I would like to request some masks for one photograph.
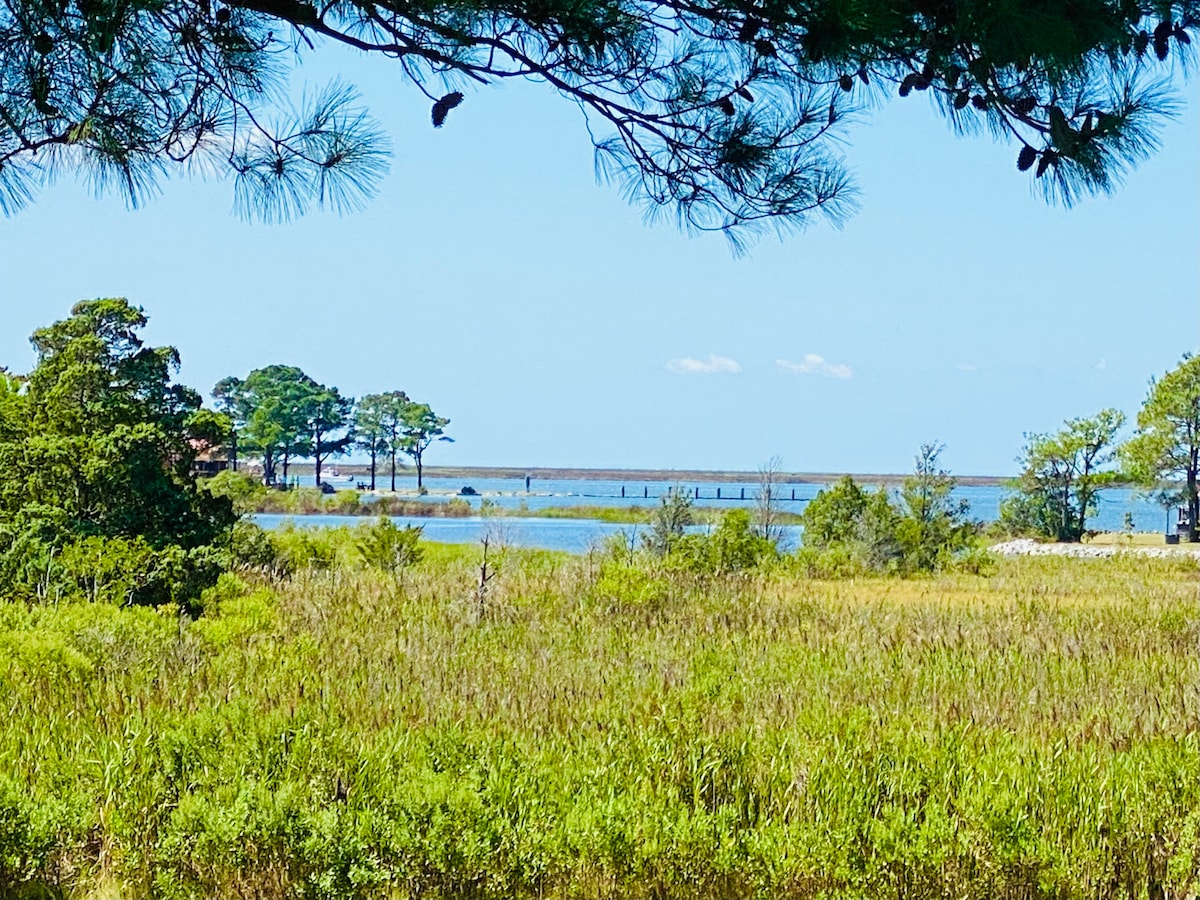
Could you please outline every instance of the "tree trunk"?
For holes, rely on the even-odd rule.
[[[315,484],[319,489],[321,485],[321,474],[322,462],[320,436],[320,432],[314,432],[314,449],[315,471]]]
[[[418,493],[422,490],[423,485],[422,474],[422,462],[420,452],[414,456],[415,465],[417,469],[418,485]]]
[[[371,455],[370,480],[370,489],[373,493],[376,487],[376,470],[377,450],[373,448]]]
[[[391,474],[391,492],[396,493],[396,452],[393,448],[391,451],[391,464],[390,468]]]
[[[1197,519],[1200,514],[1200,500],[1197,489],[1197,471],[1193,469],[1187,473],[1187,488],[1190,525],[1190,540],[1193,542],[1197,541],[1199,532]]]

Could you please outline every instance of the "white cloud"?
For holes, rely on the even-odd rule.
[[[956,367],[959,371],[966,372],[973,372],[977,371],[977,367],[975,364],[967,363],[959,363]]]
[[[818,354],[809,353],[804,355],[802,361],[797,362],[781,359],[776,359],[778,369],[786,374],[801,375],[818,375],[822,377],[847,380],[853,377],[853,372],[850,366],[840,363],[830,363]]]
[[[733,359],[710,353],[706,359],[687,357],[672,359],[666,363],[665,368],[672,373],[686,375],[735,374],[741,372],[741,365]]]

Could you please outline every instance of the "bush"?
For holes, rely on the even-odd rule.
[[[774,542],[758,533],[752,525],[750,511],[743,509],[733,509],[724,513],[716,529],[711,534],[685,534],[676,536],[666,558],[668,566],[697,574],[723,575],[749,570],[769,560],[777,560],[778,554]]]
[[[230,543],[230,565],[235,569],[259,571],[281,575],[289,574],[281,557],[280,549],[269,533],[251,521],[243,519],[236,523],[232,531]]]
[[[50,810],[40,809],[28,795],[28,789],[0,772],[0,897],[16,896],[19,888],[43,876],[48,867],[47,863],[55,848],[56,823]]]
[[[849,476],[845,476],[831,487],[823,490],[807,505],[802,515],[803,529],[803,546],[797,554],[800,567],[815,577],[849,577],[870,572],[898,571],[903,555],[898,535],[900,513],[883,487],[871,493],[862,488]]]
[[[935,571],[952,565],[969,548],[980,527],[967,519],[968,507],[966,501],[951,498],[956,481],[945,471],[938,468],[940,445],[924,444],[917,455],[915,473],[906,479],[895,501],[884,487],[870,494],[846,476],[811,500],[802,515],[805,551],[799,565],[828,577],[828,573],[893,572],[906,573]]]
[[[787,568],[805,577],[828,580],[859,577],[871,574],[875,571],[857,551],[856,545],[849,543],[839,543],[824,547],[801,546],[786,560]]]
[[[663,498],[652,519],[650,533],[643,536],[643,543],[655,556],[662,557],[670,553],[684,536],[686,528],[694,523],[692,499],[676,488]]]
[[[418,546],[423,530],[417,526],[398,527],[390,518],[380,517],[375,523],[358,527],[357,548],[363,560],[367,565],[393,574],[420,561],[424,551]]]
[[[242,514],[255,511],[263,505],[269,492],[267,487],[258,479],[251,476],[244,472],[227,469],[199,483],[211,496],[225,498],[232,502],[235,512]]]
[[[160,605],[175,603],[185,608],[192,608],[204,590],[216,583],[226,560],[213,548],[207,546],[186,550],[176,544],[154,549],[143,538],[87,537],[66,545],[58,556],[60,575],[68,595],[94,602],[122,605]]]
[[[358,515],[364,511],[360,502],[360,496],[354,489],[338,490],[325,507],[334,514],[347,515]]]
[[[333,568],[338,559],[338,550],[335,541],[337,537],[336,533],[317,530],[296,528],[289,520],[270,537],[277,550],[276,564],[288,573],[304,569],[327,570]]]

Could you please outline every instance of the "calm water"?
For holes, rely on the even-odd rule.
[[[622,532],[638,534],[639,526],[614,524],[592,520],[509,517],[498,518],[475,516],[459,518],[439,518],[394,516],[393,521],[402,526],[411,525],[423,528],[423,536],[428,540],[447,543],[478,543],[485,535],[491,537],[494,545],[500,544],[581,553],[599,545],[606,537]],[[362,517],[327,515],[311,515],[290,518],[297,527],[316,528],[352,525],[372,521]],[[288,516],[259,514],[252,519],[265,529],[277,528]],[[787,528],[783,543],[794,547],[798,543],[799,528]],[[693,527],[691,531],[704,531],[702,527]]]
[[[694,496],[696,505],[722,508],[753,505],[759,487],[755,482],[695,483],[533,479],[527,494],[524,479],[489,479],[459,480],[428,478],[424,481],[432,493],[425,500],[444,503],[452,498],[447,494],[468,485],[480,495],[461,497],[478,510],[485,499],[505,509],[543,509],[548,507],[579,505],[614,506],[657,506],[671,489],[681,489]],[[490,530],[514,545],[581,552],[613,533],[633,531],[633,526],[581,520],[473,516],[453,519],[396,516],[397,523],[423,526],[427,539],[446,542],[477,542]],[[1102,491],[1096,515],[1089,520],[1089,526],[1098,530],[1121,531],[1127,511],[1132,515],[1136,531],[1165,530],[1168,513],[1159,505],[1126,488]],[[999,506],[1007,491],[1001,487],[959,487],[954,495],[969,501],[971,517],[989,522],[999,516]],[[815,484],[780,485],[780,507],[787,512],[800,512],[823,486]],[[352,524],[361,519],[335,516],[305,516],[295,520],[305,526]],[[415,491],[415,476],[407,475],[396,480],[401,491]],[[335,487],[352,488],[357,479],[343,477],[328,479]],[[256,516],[263,527],[276,527],[283,516]],[[788,529],[787,539],[795,546],[799,538],[799,528]],[[380,477],[376,484],[386,486],[389,480]],[[312,484],[311,476],[300,480],[302,484]]]

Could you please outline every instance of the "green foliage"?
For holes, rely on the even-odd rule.
[[[213,388],[214,397],[234,422],[242,451],[261,458],[264,484],[274,484],[279,476],[286,483],[291,462],[297,458],[314,458],[318,483],[322,465],[329,457],[343,452],[353,440],[351,432],[353,400],[342,396],[337,389],[320,384],[295,366],[271,365],[251,372],[244,380],[233,377],[224,378]]]
[[[396,75],[431,99],[432,126],[440,128],[467,97],[461,88],[529,79],[583,108],[602,177],[622,184],[631,198],[691,229],[736,235],[747,229],[802,226],[821,213],[838,222],[854,208],[854,191],[841,160],[845,121],[888,96],[931,98],[957,131],[987,131],[1012,143],[1016,165],[1050,196],[1069,204],[1082,193],[1111,191],[1128,168],[1156,148],[1156,129],[1174,110],[1167,84],[1187,66],[1200,12],[1194,0],[1083,0],[1042,4],[973,0],[933,7],[922,0],[811,0],[802,6],[578,0],[541,0],[535,3],[400,3],[390,0],[318,7],[306,2],[236,3],[215,8],[206,0],[135,0],[63,11],[57,4],[16,0],[0,12],[4,54],[0,71],[0,212],[20,208],[43,182],[69,169],[122,191],[136,204],[168,169],[202,158],[231,177],[237,209],[274,222],[319,204],[354,210],[375,191],[386,170],[387,142],[349,88],[333,83],[290,114],[280,114],[276,91],[329,40],[388,60]]]
[[[643,535],[643,543],[654,556],[661,557],[668,555],[683,537],[687,527],[693,524],[693,500],[682,489],[674,489],[660,499],[660,504],[653,516],[649,533]]]
[[[32,338],[39,359],[24,383],[5,377],[0,385],[0,566],[12,591],[34,597],[85,595],[125,598],[120,602],[181,602],[193,599],[218,570],[211,546],[226,534],[234,519],[230,500],[199,489],[192,468],[199,448],[221,438],[227,426],[222,417],[202,410],[197,392],[170,380],[179,363],[175,349],[146,347],[138,335],[147,322],[142,311],[119,298],[76,303],[69,318],[37,331]]]
[[[228,499],[237,513],[242,514],[261,510],[265,504],[270,492],[261,481],[242,471],[227,469],[207,479],[202,483],[202,487],[212,496]]]
[[[436,415],[428,404],[410,402],[403,404],[399,425],[398,448],[412,458],[417,469],[418,491],[424,493],[423,478],[423,458],[425,452],[434,441],[454,441],[443,433],[450,420]]]
[[[1116,409],[1104,409],[1094,417],[1069,420],[1055,435],[1030,434],[1019,460],[1023,469],[1014,486],[1016,493],[1005,500],[1001,508],[1001,525],[1013,533],[1028,533],[1063,541],[1079,541],[1086,532],[1087,518],[1095,513],[1095,500],[1100,489],[1115,482],[1119,476],[1115,470],[1106,467],[1116,459],[1116,436],[1124,422],[1124,415]]]
[[[269,536],[277,552],[276,565],[286,572],[297,572],[305,570],[325,571],[334,568],[343,555],[339,550],[339,533],[335,531],[298,527],[290,521],[286,521]]]
[[[208,585],[214,584],[226,560],[212,547],[203,547],[186,550],[174,544],[156,550],[142,538],[103,538],[92,536],[67,544],[57,558],[61,580],[75,588],[65,596],[99,603],[190,606]]]
[[[850,543],[858,538],[860,523],[867,505],[868,495],[849,475],[845,475],[832,486],[821,490],[805,507],[802,516],[805,546],[816,549],[823,549],[833,545]]]
[[[374,523],[359,529],[358,546],[359,553],[366,564],[389,573],[394,574],[419,562],[422,556],[422,551],[419,545],[423,529],[413,526],[399,527],[387,517],[381,517]]]
[[[240,570],[248,570],[279,575],[290,574],[287,563],[271,534],[249,520],[241,519],[232,529],[229,552],[231,567]]]
[[[937,466],[943,446],[924,443],[915,458],[915,470],[913,475],[905,479],[900,492],[900,514],[896,523],[895,534],[904,567],[921,571],[933,571],[969,546],[976,528],[968,520],[969,504],[966,500],[954,501],[951,496],[956,480]]]
[[[355,445],[370,455],[370,489],[375,491],[377,460],[385,457],[390,463],[391,490],[396,491],[397,455],[403,451],[402,440],[404,419],[411,402],[403,391],[393,391],[387,393],[366,395],[358,401],[354,415],[354,427]]]
[[[902,553],[897,533],[901,516],[884,487],[872,492],[864,490],[849,476],[844,476],[832,486],[822,490],[806,506],[802,515],[803,545],[797,552],[797,562],[802,569],[817,577],[846,577],[871,572],[898,571]]]
[[[757,571],[736,579],[697,579],[623,550],[601,559],[512,555],[494,616],[478,617],[459,599],[471,589],[478,550],[435,546],[406,573],[406,590],[355,566],[276,581],[226,575],[204,594],[205,615],[193,622],[165,610],[86,604],[0,604],[0,871],[5,896],[146,894],[166,900],[218,897],[471,897],[484,900],[604,896],[895,900],[896,896],[1094,900],[1193,895],[1197,889],[1200,779],[1197,709],[1184,691],[1196,667],[1195,568],[1159,560],[1002,559],[997,579],[947,573],[918,581],[799,582],[787,571]]]
[[[698,533],[686,534],[674,540],[666,557],[669,566],[695,574],[726,575],[748,571],[779,558],[776,541],[764,536],[752,520],[750,510],[732,508],[723,514],[716,528],[706,534]]]
[[[951,495],[956,482],[948,473],[938,467],[940,445],[924,444],[915,458],[915,474],[905,479],[895,503],[884,487],[868,493],[848,475],[822,491],[807,505],[802,516],[803,545],[795,560],[802,570],[819,577],[841,577],[873,572],[929,572],[949,567],[970,548],[977,526],[967,520],[969,507],[966,501],[954,501]]]
[[[1128,476],[1147,489],[1158,491],[1165,503],[1180,501],[1188,507],[1194,541],[1200,524],[1200,394],[1200,357],[1185,354],[1179,365],[1159,379],[1151,381],[1149,393],[1137,417],[1137,433],[1120,449],[1123,466]]]

